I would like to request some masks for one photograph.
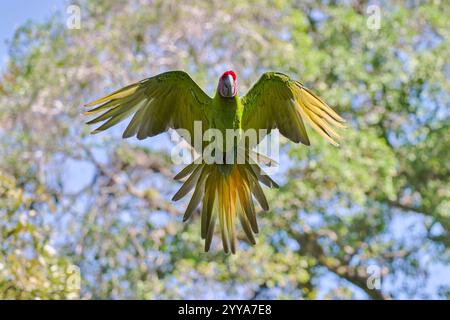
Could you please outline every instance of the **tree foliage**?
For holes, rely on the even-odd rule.
[[[382,1],[380,29],[368,28],[367,1],[184,1],[103,1],[80,0],[81,29],[67,29],[65,11],[42,23],[28,23],[18,29],[10,45],[10,59],[0,79],[0,298],[280,298],[375,298],[448,297],[450,207],[448,182],[450,141],[449,116],[449,5],[444,1]],[[316,91],[348,120],[350,126],[339,149],[330,146],[311,131],[312,144],[310,148],[286,142],[283,146],[283,171],[277,177],[282,189],[269,192],[271,212],[258,214],[262,224],[256,247],[242,241],[237,256],[224,256],[215,240],[210,253],[204,253],[199,235],[199,215],[185,225],[181,220],[185,203],[175,204],[169,200],[177,186],[165,136],[139,143],[120,139],[121,132],[90,136],[82,112],[82,104],[115,88],[170,69],[187,70],[200,85],[212,93],[221,71],[232,68],[238,72],[241,95],[267,69],[284,72]],[[73,265],[80,267],[81,292],[74,291],[68,268]],[[373,270],[382,277],[381,288],[372,288]],[[444,279],[430,291],[427,284],[440,278]]]

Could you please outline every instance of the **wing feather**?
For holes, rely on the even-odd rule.
[[[340,137],[335,128],[345,128],[345,120],[341,117],[322,100],[299,82],[291,79],[285,74],[273,72],[267,72],[258,80],[243,99],[244,109],[242,121],[242,126],[244,130],[252,128],[257,130],[266,129],[269,134],[272,129],[277,128],[283,136],[297,143],[300,142],[306,145],[310,144],[309,138],[305,126],[305,121],[317,132],[333,145],[338,145],[337,141]]]
[[[210,128],[207,113],[207,107],[211,104],[212,100],[192,79],[188,74],[182,71],[169,71],[127,86],[101,98],[87,104],[86,107],[95,107],[84,114],[93,115],[105,111],[101,114],[87,123],[91,124],[106,121],[92,133],[98,133],[111,127],[133,114],[134,114],[122,137],[127,138],[136,135],[139,140],[159,134],[171,128],[177,129],[181,128],[189,131],[192,140],[194,133],[194,121],[201,121],[203,129]],[[193,140],[188,142],[193,144]]]

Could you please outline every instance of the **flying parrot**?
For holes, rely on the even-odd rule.
[[[294,142],[311,145],[304,124],[307,123],[324,138],[337,147],[336,140],[340,138],[335,128],[345,128],[345,121],[320,98],[299,82],[282,73],[274,72],[265,72],[244,97],[239,97],[236,73],[230,69],[220,76],[216,92],[213,98],[209,97],[193,80],[185,71],[168,71],[127,86],[86,105],[93,108],[87,111],[86,115],[102,114],[87,123],[91,124],[105,122],[91,133],[104,131],[132,115],[131,120],[123,134],[123,138],[128,138],[136,135],[139,140],[157,135],[169,129],[184,129],[194,136],[194,121],[200,121],[203,129],[215,128],[223,132],[227,129],[256,130],[265,129],[268,135],[272,129],[278,129],[281,134]],[[194,161],[173,178],[179,181],[187,178],[172,200],[178,200],[194,190],[182,220],[187,221],[201,204],[201,236],[205,241],[205,251],[209,251],[217,220],[219,224],[224,253],[236,252],[236,217],[240,222],[244,233],[251,244],[255,244],[255,235],[258,231],[254,198],[266,212],[269,207],[260,183],[270,187],[278,186],[257,164],[248,162],[230,164],[210,163]],[[251,153],[250,149],[246,150],[247,160]]]

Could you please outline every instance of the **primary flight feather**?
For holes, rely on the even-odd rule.
[[[269,207],[260,183],[272,188],[278,186],[257,164],[248,160],[255,156],[262,162],[270,160],[252,151],[252,147],[258,143],[273,129],[278,129],[282,135],[297,143],[310,144],[305,125],[308,124],[333,145],[338,146],[336,140],[340,138],[335,128],[345,128],[344,120],[320,98],[300,83],[281,73],[275,72],[265,72],[242,99],[238,94],[236,74],[230,70],[223,73],[219,80],[215,96],[211,99],[184,71],[171,71],[148,78],[120,89],[86,105],[93,108],[86,112],[87,116],[100,114],[87,124],[103,123],[92,133],[97,133],[109,128],[130,116],[133,116],[123,134],[124,138],[135,136],[139,139],[155,136],[171,128],[187,130],[192,138],[189,142],[198,151],[198,145],[191,142],[200,137],[195,137],[194,122],[201,123],[202,132],[208,129],[216,129],[225,134],[226,129],[257,130],[264,133],[257,136],[257,141],[251,145],[246,145],[243,151],[246,163],[210,163],[201,159],[190,164],[175,176],[176,181],[187,178],[172,200],[179,200],[193,190],[192,197],[187,207],[183,220],[189,219],[201,203],[201,235],[205,242],[205,250],[209,251],[217,220],[218,219],[224,252],[236,252],[236,218],[240,221],[244,233],[251,244],[255,244],[254,234],[258,232],[254,197],[264,211]],[[231,150],[236,153],[243,150]]]

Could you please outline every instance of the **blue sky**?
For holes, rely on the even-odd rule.
[[[43,21],[54,12],[65,7],[66,0],[41,0],[37,1],[33,0],[1,0],[0,3],[0,70],[3,66],[7,56],[7,49],[8,47],[6,43],[13,35],[16,28],[30,19],[34,21]]]

